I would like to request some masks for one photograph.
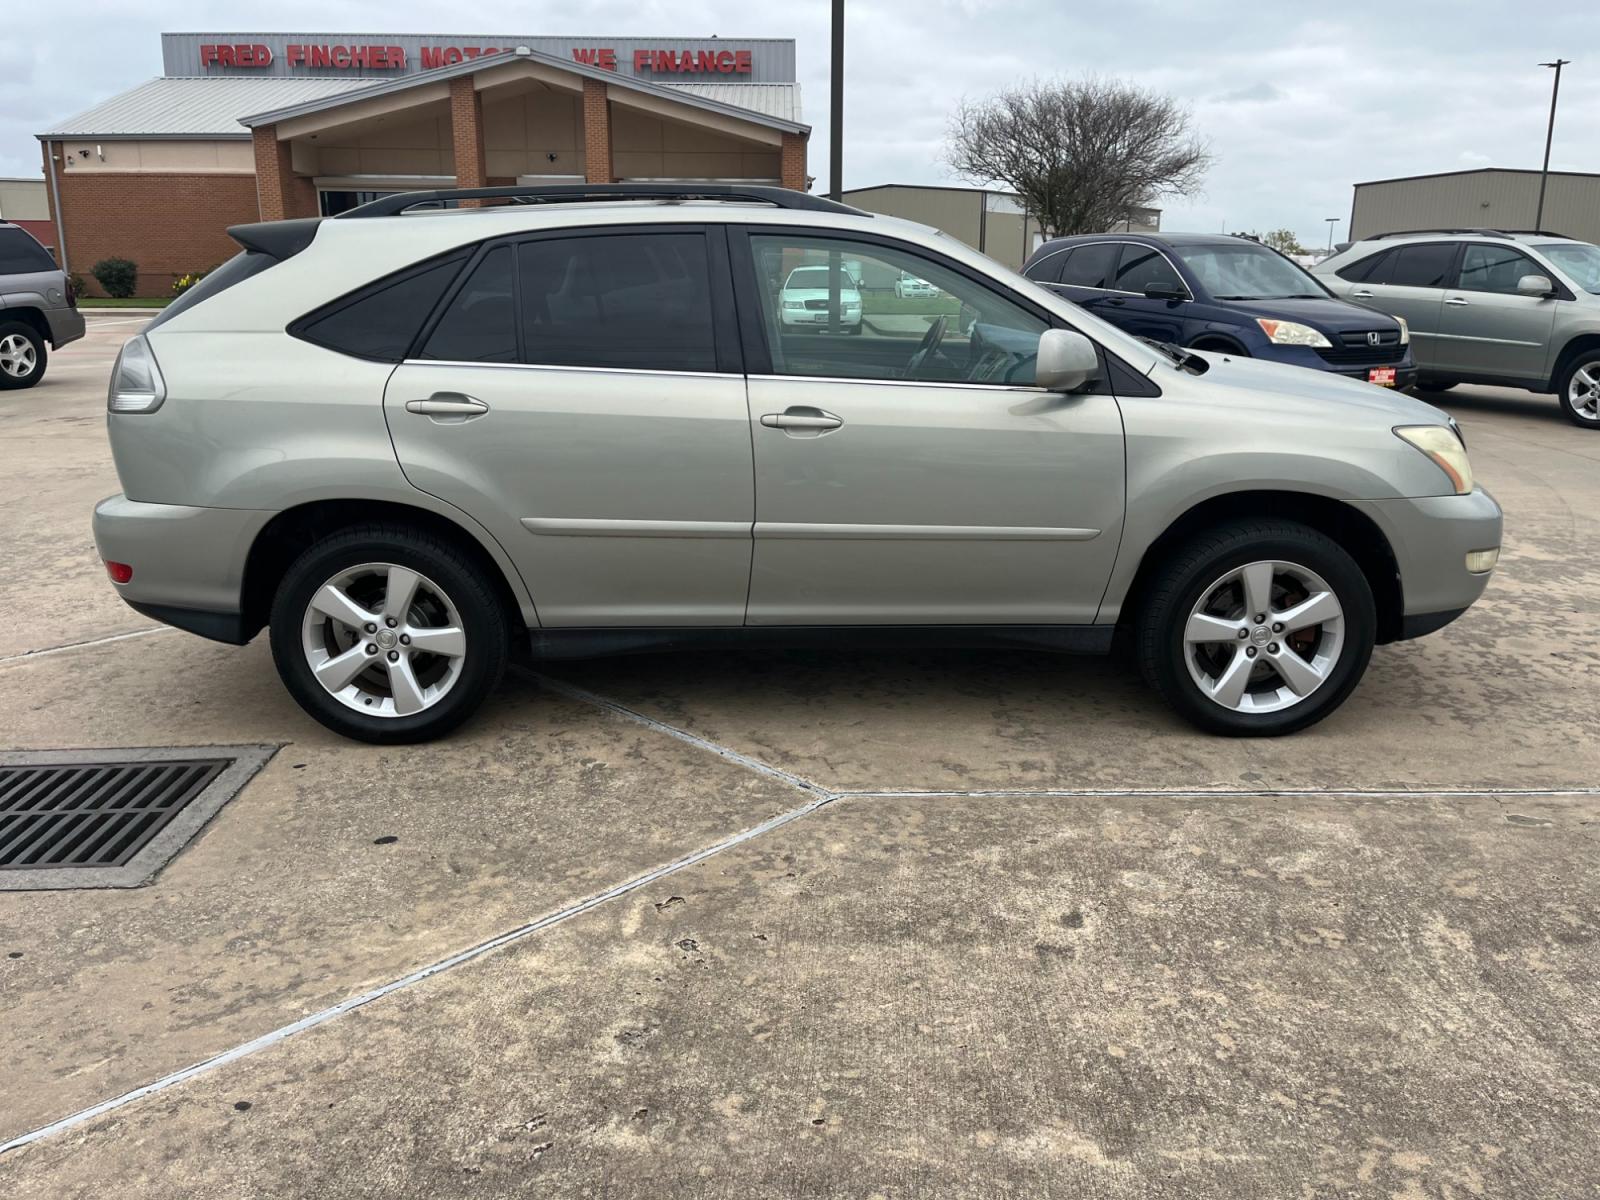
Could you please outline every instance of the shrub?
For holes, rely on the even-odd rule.
[[[90,272],[97,280],[108,296],[115,298],[127,298],[133,296],[137,283],[137,265],[129,260],[118,258],[108,258],[95,263]]]
[[[86,283],[82,276],[75,272],[69,275],[69,283],[75,296],[81,298],[86,295]]]
[[[172,283],[171,294],[175,297],[181,295],[203,279],[208,272],[198,271],[175,277]]]

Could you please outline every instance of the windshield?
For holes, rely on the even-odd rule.
[[[1537,245],[1533,248],[1540,251],[1563,272],[1587,292],[1600,295],[1600,247],[1587,243],[1567,242],[1563,243]]]
[[[829,286],[829,269],[825,267],[808,267],[797,269],[791,272],[785,285],[786,289],[809,289],[826,290]],[[840,288],[847,290],[854,290],[857,282],[848,271],[840,271]]]
[[[1217,300],[1324,298],[1329,294],[1313,276],[1286,258],[1264,247],[1250,243],[1179,245],[1171,247],[1199,279],[1203,287]]]

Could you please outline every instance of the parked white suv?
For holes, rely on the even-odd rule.
[[[950,642],[1104,653],[1125,626],[1145,674],[1190,721],[1223,734],[1284,734],[1331,713],[1357,684],[1373,646],[1443,627],[1482,593],[1499,550],[1502,514],[1473,478],[1460,434],[1442,412],[1373,386],[1284,366],[1166,348],[1127,335],[936,231],[772,187],[575,186],[394,195],[329,219],[242,226],[230,231],[244,248],[125,345],[110,381],[108,430],[123,491],[96,507],[94,533],[115,587],[140,612],[211,638],[243,644],[266,625],[284,684],[315,719],[353,737],[397,742],[437,736],[464,720],[491,690],[514,648],[543,658],[701,645]],[[904,273],[948,293],[950,312],[886,317],[851,336],[852,280]],[[832,298],[813,329],[787,320],[796,293]],[[430,213],[409,210],[452,198],[515,203]]]

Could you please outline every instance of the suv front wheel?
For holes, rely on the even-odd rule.
[[[0,390],[29,388],[38,383],[45,373],[48,355],[44,340],[33,327],[23,322],[0,319]]]
[[[1600,429],[1600,352],[1590,351],[1575,358],[1566,368],[1558,381],[1557,390],[1561,405],[1568,418],[1576,424],[1589,429]]]
[[[272,654],[283,682],[298,703],[319,722],[345,736],[376,743],[418,742],[444,735],[469,717],[498,683],[510,652],[508,619],[484,570],[434,537],[404,528],[380,525],[348,530],[312,545],[290,566],[274,599],[270,622]]]
[[[1270,736],[1291,733],[1324,718],[1342,703],[1363,675],[1375,640],[1376,614],[1371,588],[1359,566],[1337,542],[1306,526],[1283,520],[1234,521],[1197,536],[1175,552],[1158,572],[1138,622],[1138,653],[1143,673],[1183,717],[1206,731],[1233,736]]]

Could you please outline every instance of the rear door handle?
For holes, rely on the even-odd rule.
[[[1350,298],[1357,300],[1369,300],[1373,298],[1373,293],[1366,290],[1361,290],[1350,293]]]
[[[430,416],[446,416],[469,417],[480,415],[489,412],[489,406],[481,400],[461,393],[439,392],[426,399],[409,401],[405,405],[407,412]]]
[[[760,421],[763,426],[771,428],[823,432],[839,428],[845,423],[840,417],[820,409],[807,407],[793,407],[782,413],[771,413],[762,415]]]
[[[1470,302],[1466,298],[1460,297],[1447,297],[1444,301],[1445,305],[1458,306],[1467,306]]]

